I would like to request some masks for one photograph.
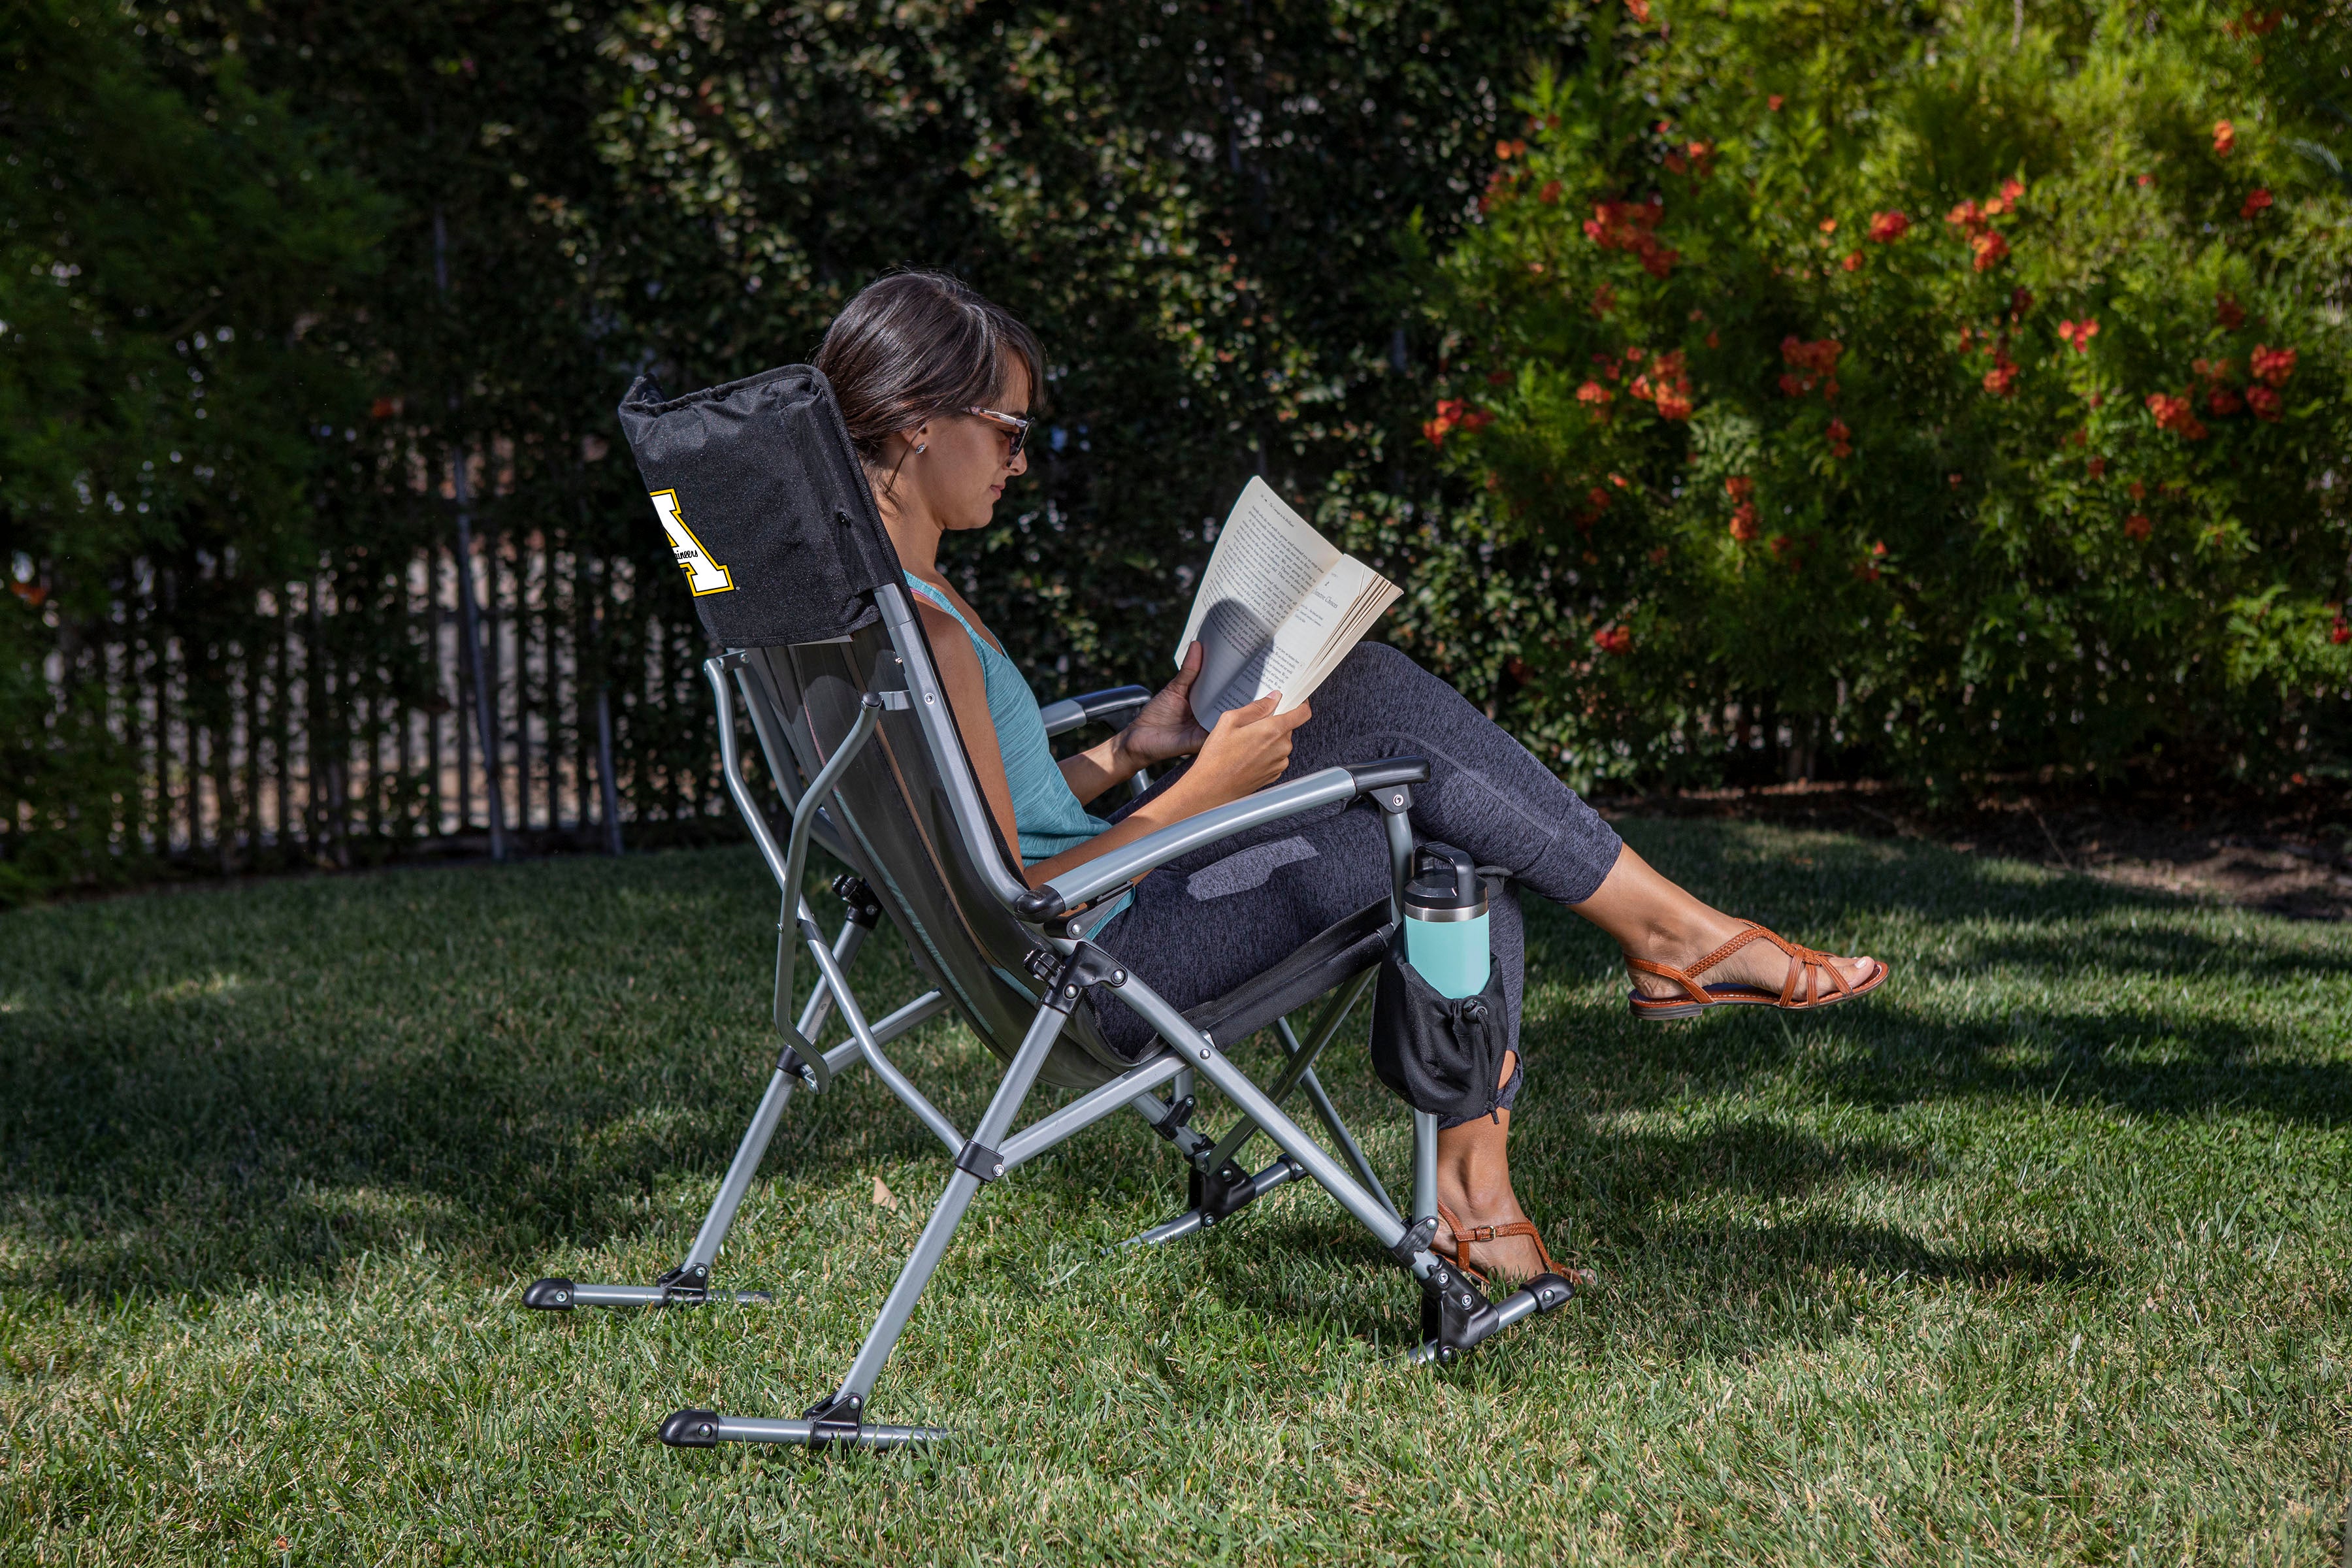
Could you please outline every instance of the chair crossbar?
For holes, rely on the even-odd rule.
[[[1280,1021],[1279,1031],[1289,1059],[1282,1076],[1265,1090],[1268,1098],[1279,1104],[1299,1084],[1375,978],[1378,971],[1368,969],[1334,995],[1303,1047],[1291,1031],[1286,1018]],[[1216,1145],[1207,1161],[1213,1166],[1234,1156],[1256,1131],[1255,1123],[1245,1115]]]
[[[944,1143],[951,1155],[961,1151],[966,1138],[883,1051],[835,959],[823,942],[821,932],[811,921],[803,923],[803,941],[826,985],[835,996],[844,1023],[850,1029],[856,1049],[877,1077]],[[808,799],[817,798],[813,789]]]
[[[1156,1107],[1159,1102],[1151,1091],[1176,1076],[1183,1065],[1172,1052],[1163,1051],[1135,1070],[1097,1089],[1033,1123],[1009,1140],[1001,1150],[1008,1172],[1119,1110],[1147,1099]]]

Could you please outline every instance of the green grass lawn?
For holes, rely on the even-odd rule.
[[[1181,1206],[1179,1165],[1136,1118],[1117,1118],[982,1194],[877,1392],[876,1418],[953,1426],[954,1446],[888,1456],[664,1449],[653,1430],[678,1405],[793,1415],[839,1378],[949,1169],[945,1156],[865,1073],[793,1106],[721,1264],[722,1284],[773,1288],[776,1308],[541,1317],[517,1305],[536,1275],[646,1281],[683,1251],[774,1058],[763,1016],[774,901],[749,849],[343,877],[18,911],[0,926],[0,1562],[2335,1562],[2352,1476],[2352,931],[2197,905],[1921,846],[1712,825],[1633,823],[1628,837],[1679,879],[1799,939],[1888,958],[1896,973],[1878,999],[1821,1015],[1635,1026],[1605,942],[1563,912],[1536,910],[1517,1168],[1555,1249],[1601,1271],[1602,1288],[1438,1373],[1396,1362],[1416,1321],[1411,1286],[1318,1190],[1295,1184],[1209,1237],[1139,1253],[1112,1244]],[[996,1072],[960,1027],[933,1024],[901,1058],[969,1126]],[[1407,1129],[1354,1041],[1336,1049],[1326,1077],[1384,1171],[1402,1175]],[[897,1001],[912,983],[893,938],[858,970],[868,999]]]

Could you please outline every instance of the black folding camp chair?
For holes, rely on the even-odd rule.
[[[767,1090],[686,1260],[647,1287],[537,1281],[524,1299],[540,1309],[765,1300],[756,1292],[713,1293],[709,1271],[786,1102],[862,1062],[938,1137],[954,1163],[945,1188],[840,1388],[795,1419],[750,1418],[687,1408],[663,1423],[663,1441],[691,1447],[728,1441],[887,1446],[946,1436],[935,1427],[872,1424],[865,1415],[877,1377],[977,1191],[1123,1107],[1139,1112],[1190,1165],[1190,1207],[1133,1240],[1160,1243],[1224,1221],[1267,1191],[1305,1175],[1321,1184],[1421,1286],[1423,1334],[1414,1360],[1451,1360],[1511,1323],[1569,1300],[1572,1284],[1549,1273],[1497,1303],[1433,1252],[1435,1119],[1416,1112],[1412,1219],[1400,1214],[1314,1074],[1314,1064],[1378,972],[1414,843],[1406,812],[1427,763],[1412,757],[1324,769],[1154,833],[1033,890],[982,800],[922,629],[822,376],[793,367],[667,404],[641,382],[622,409],[634,447],[722,654],[708,661],[729,788],[782,896],[773,1016],[786,1043]],[[1230,994],[1180,1014],[1091,935],[1115,899],[1155,868],[1301,813],[1358,804],[1382,814],[1391,858],[1391,895],[1318,935]],[[976,1128],[959,1129],[888,1058],[892,1038],[951,1008],[1006,1068]],[[886,912],[933,989],[873,1020],[846,977],[860,943]],[[849,868],[835,884],[849,913],[829,940],[801,892],[813,841]],[[789,817],[780,840],[740,766],[735,716],[739,695]],[[1092,1014],[1098,994],[1140,1016],[1154,1037],[1133,1059],[1111,1047]],[[1047,708],[1049,731],[1125,713],[1148,695],[1129,687]],[[1264,1089],[1225,1053],[1270,1026],[1286,1059]],[[1201,1081],[1228,1100],[1241,1119],[1213,1141],[1192,1125]],[[1078,1094],[1017,1131],[1014,1119],[1039,1081]],[[1327,1152],[1280,1108],[1295,1089],[1305,1094],[1339,1152]],[[793,1015],[795,942],[818,972],[814,994]],[[1276,1145],[1274,1162],[1251,1173],[1239,1157],[1258,1132]],[[852,1037],[825,1053],[810,1043],[834,1010]],[[762,603],[713,607],[711,598],[765,587]],[[1327,998],[1304,1039],[1287,1016]],[[782,587],[761,582],[779,559],[800,575]]]

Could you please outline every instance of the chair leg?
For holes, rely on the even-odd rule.
[[[709,1287],[711,1270],[792,1096],[803,1080],[780,1067],[774,1071],[685,1258],[647,1285],[579,1283],[562,1278],[542,1278],[525,1289],[522,1304],[538,1310],[564,1311],[579,1307],[653,1307],[724,1302],[744,1305],[772,1305],[771,1294],[760,1290],[714,1291]],[[946,1008],[946,998],[933,991],[893,1013],[873,1029],[883,1039],[894,1037]],[[817,985],[799,1018],[799,1032],[803,1039],[814,1038],[835,1004],[832,982]],[[831,948],[838,974],[854,962],[870,927],[854,921],[846,922]],[[854,1040],[824,1054],[827,1076],[838,1075],[862,1059]]]
[[[1346,1126],[1316,1074],[1311,1069],[1302,1076],[1301,1087],[1324,1126],[1358,1178],[1368,1187],[1391,1216],[1402,1220],[1395,1205],[1354,1137]]]
[[[888,1447],[947,1436],[939,1428],[871,1426],[862,1419],[873,1388],[977,1192],[1006,1169],[1000,1152],[1020,1108],[1067,1018],[1048,995],[971,1139],[964,1145],[950,1180],[839,1389],[796,1419],[745,1421],[698,1409],[678,1410],[663,1424],[662,1441],[677,1447],[711,1447],[725,1441]]]
[[[1535,1313],[1554,1310],[1574,1297],[1574,1284],[1554,1274],[1540,1275],[1500,1303],[1490,1302],[1473,1282],[1429,1248],[1436,1220],[1423,1215],[1409,1226],[1391,1214],[1278,1108],[1242,1070],[1183,1020],[1182,1016],[1138,979],[1130,978],[1119,994],[1120,1000],[1141,1015],[1169,1044],[1190,1054],[1193,1066],[1266,1133],[1281,1152],[1307,1170],[1420,1284],[1423,1296],[1423,1342],[1414,1352],[1414,1362],[1451,1362],[1489,1337]],[[1416,1187],[1428,1186],[1433,1209],[1435,1118],[1416,1124]]]
[[[1188,1128],[1171,1135],[1157,1120],[1155,1127],[1172,1138],[1192,1166],[1186,1211],[1129,1239],[1125,1246],[1155,1246],[1207,1229],[1285,1182],[1305,1173],[1285,1156],[1250,1176],[1234,1159],[1258,1130],[1255,1121],[1245,1115],[1212,1148]],[[1274,1026],[1288,1058],[1284,1073],[1265,1093],[1278,1105],[1296,1089],[1303,1089],[1358,1180],[1372,1192],[1391,1217],[1397,1217],[1394,1205],[1314,1074],[1313,1066],[1377,973],[1369,970],[1336,994],[1303,1045],[1285,1017]]]

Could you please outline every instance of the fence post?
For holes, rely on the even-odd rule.
[[[461,443],[451,444],[452,498],[455,501],[461,635],[475,692],[477,717],[486,787],[487,817],[493,861],[505,860],[504,829],[494,697],[485,679],[471,568],[473,552],[467,447]],[[446,220],[437,203],[432,214],[436,292],[446,300],[448,290]],[[453,392],[449,404],[454,414],[458,401]]]
[[[473,684],[492,859],[499,862],[506,858],[500,773],[495,714],[495,697],[488,681],[478,631],[478,616],[472,574],[473,550],[466,448],[453,445],[451,456],[457,542],[457,565],[462,640],[469,675]]]

